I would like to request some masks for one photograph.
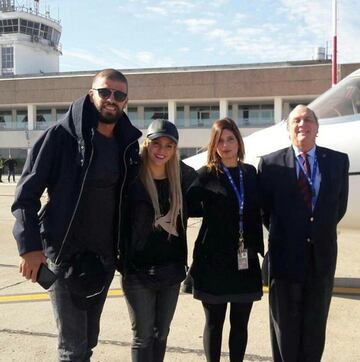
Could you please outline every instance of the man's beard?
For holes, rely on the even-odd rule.
[[[98,115],[98,118],[101,123],[109,124],[113,124],[117,122],[117,121],[121,116],[123,112],[123,110],[117,107],[117,111],[114,113],[110,113],[105,110],[103,106],[100,110],[96,107],[95,107],[97,111]]]

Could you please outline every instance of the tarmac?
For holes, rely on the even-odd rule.
[[[57,332],[50,303],[46,292],[37,284],[24,280],[18,272],[18,257],[16,244],[11,232],[14,220],[10,210],[14,195],[15,184],[1,183],[0,188],[0,361],[33,362],[56,361]],[[360,265],[357,252],[359,248],[360,238],[360,230],[344,230],[340,225],[338,238],[339,248],[338,263],[336,275],[336,282],[328,322],[326,345],[322,361],[327,362],[360,362]],[[103,312],[98,346],[94,349],[93,362],[131,361],[130,350],[132,334],[126,306],[117,273],[114,279]],[[169,335],[165,360],[173,362],[205,361],[202,343],[202,336],[204,317],[201,303],[188,294],[181,293]],[[268,295],[266,289],[261,301],[254,303],[249,324],[249,340],[244,361],[272,361],[269,333],[268,314]],[[188,235],[190,254],[199,227],[200,220],[192,218],[189,222]],[[221,361],[229,361],[228,346],[229,323],[227,318],[224,328]]]

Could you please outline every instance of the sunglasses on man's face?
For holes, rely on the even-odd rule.
[[[122,91],[110,89],[111,88],[97,88],[99,89],[93,88],[93,90],[96,90],[101,98],[104,99],[108,99],[112,94],[115,101],[120,102],[124,101],[126,99],[127,95],[127,93],[122,92]]]

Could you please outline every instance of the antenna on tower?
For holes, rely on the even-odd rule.
[[[34,6],[35,14],[38,15],[39,13],[39,0],[34,0]]]

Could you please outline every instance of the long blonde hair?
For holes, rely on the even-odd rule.
[[[177,230],[177,219],[180,214],[182,224],[183,216],[183,201],[180,176],[179,157],[177,147],[177,145],[174,154],[165,165],[165,170],[169,183],[169,192],[170,214],[170,226],[175,230]],[[145,138],[141,150],[141,163],[139,175],[142,182],[150,197],[154,210],[155,214],[154,223],[161,215],[157,189],[149,167],[148,146],[151,141],[147,138]]]

